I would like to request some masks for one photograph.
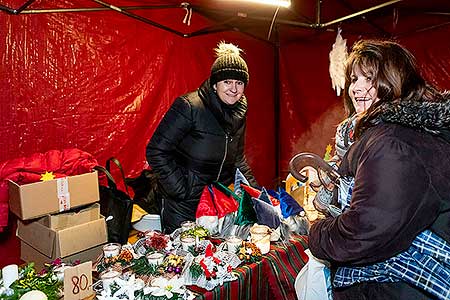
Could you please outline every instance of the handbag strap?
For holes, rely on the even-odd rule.
[[[126,181],[123,169],[121,164],[118,159],[114,157],[110,157],[106,162],[106,170],[110,172],[111,171],[110,166],[111,168],[110,162],[112,162],[117,166],[121,173],[123,182],[126,190],[127,194],[129,194],[128,187],[126,183]]]
[[[113,177],[109,171],[103,167],[99,165],[98,165],[93,168],[93,169],[104,173],[107,177],[108,185],[109,187],[115,190],[117,190],[117,186]]]

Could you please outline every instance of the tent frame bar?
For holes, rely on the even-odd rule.
[[[358,12],[342,17],[329,22],[323,23],[318,23],[317,25],[322,28],[327,27],[331,25],[345,21],[371,12],[391,5],[400,2],[405,1],[403,0],[392,0],[372,7],[367,9],[362,10]]]
[[[176,8],[191,8],[203,15],[210,13],[251,19],[256,20],[271,21],[270,18],[254,16],[250,16],[239,12],[237,13],[229,13],[217,10],[205,9],[193,6],[188,3],[184,2],[179,5],[140,6],[130,6],[118,7],[100,0],[91,0],[104,7],[74,8],[35,9],[26,9],[36,0],[28,0],[19,9],[14,9],[6,6],[0,5],[0,10],[14,15],[23,14],[54,13],[81,12],[89,12],[110,10],[114,10],[127,16],[168,31],[183,37],[189,37],[194,33],[183,33],[153,21],[130,12],[127,11],[132,10],[157,9]],[[364,15],[376,10],[386,7],[405,0],[391,0],[380,4],[325,23],[321,23],[321,8],[322,0],[317,0],[316,7],[316,18],[315,23],[307,23],[280,19],[276,20],[277,24],[315,29],[328,27],[335,24],[360,16]],[[208,33],[203,28],[202,32]],[[215,28],[213,32],[217,32],[217,28]]]
[[[309,23],[287,20],[281,19],[277,19],[276,22],[277,24],[314,29],[326,28],[334,24],[342,22],[371,12],[391,5],[405,0],[391,0],[383,3],[351,14],[322,24],[320,20],[321,16],[321,6],[322,0],[317,0],[316,7],[316,19],[315,23]],[[233,16],[255,20],[268,21],[269,23],[272,19],[271,18],[256,16],[250,16],[249,14],[240,12],[235,13],[231,13],[218,10],[214,10],[210,9],[206,10],[199,8],[195,9],[202,14],[207,12],[220,15],[227,16]]]
[[[271,41],[252,35],[237,27],[232,25],[232,22],[238,18],[271,22],[271,18],[256,16],[251,16],[247,13],[239,12],[234,13],[210,9],[205,9],[197,6],[193,6],[187,2],[176,5],[128,6],[118,7],[100,0],[92,0],[103,7],[69,8],[31,9],[26,9],[37,0],[28,0],[22,5],[16,9],[0,4],[0,10],[12,15],[27,14],[58,13],[87,12],[92,12],[112,10],[120,13],[137,20],[175,34],[178,36],[186,38],[226,31],[238,31],[260,41],[273,44]],[[206,27],[190,33],[184,33],[173,29],[144,17],[143,17],[128,11],[135,10],[160,9],[176,8],[191,9],[210,20],[213,14],[230,17],[221,23]],[[283,25],[313,29],[325,29],[332,30],[329,27],[335,24],[340,23],[355,18],[405,0],[391,0],[380,4],[336,19],[325,23],[321,23],[321,7],[323,0],[316,0],[316,16],[314,23],[310,23],[279,19],[275,21],[276,25]],[[427,14],[444,15],[449,16],[448,12],[423,12]],[[446,23],[417,30],[423,31],[428,29],[447,25],[448,21]]]
[[[160,9],[181,8],[189,9],[194,8],[188,3],[184,2],[179,5],[168,5],[146,6],[128,6],[118,7],[102,1],[100,0],[91,0],[93,1],[103,6],[103,7],[72,8],[61,8],[39,9],[25,9],[32,4],[36,0],[29,0],[17,10],[0,4],[0,11],[4,11],[10,14],[16,15],[21,14],[33,14],[56,13],[88,12],[90,12],[113,10],[129,17],[172,33],[181,37],[188,38],[202,35],[233,30],[236,31],[241,31],[238,29],[227,24],[236,18],[231,18],[224,22],[211,26],[206,27],[189,33],[185,33],[178,31],[149,19],[130,12],[128,11],[135,10]],[[250,36],[261,41],[267,42],[267,41],[255,36],[248,34]],[[242,32],[242,33],[246,34],[248,33]]]
[[[0,10],[2,10],[10,14],[17,15],[21,13],[29,6],[34,2],[36,1],[34,0],[29,0],[26,2],[21,6],[17,9],[14,9],[0,4]]]

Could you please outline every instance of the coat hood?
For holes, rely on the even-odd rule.
[[[419,102],[407,101],[395,103],[385,103],[380,106],[381,113],[380,114],[380,118],[383,122],[394,123],[426,131],[435,135],[438,135],[450,141],[450,98],[442,102]]]

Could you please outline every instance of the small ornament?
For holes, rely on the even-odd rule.
[[[324,160],[327,161],[328,161],[332,158],[331,154],[332,148],[331,144],[328,144],[326,147],[326,151],[324,156]]]
[[[184,257],[179,255],[173,254],[169,254],[165,259],[162,265],[165,269],[166,272],[170,273],[181,274],[185,262]]]
[[[43,174],[41,174],[41,176],[40,180],[43,181],[49,181],[55,179],[56,176],[52,173],[54,172],[47,172],[47,171]]]

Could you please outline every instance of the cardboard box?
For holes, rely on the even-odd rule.
[[[20,185],[12,181],[8,181],[9,189],[9,202],[10,210],[22,220],[27,220],[43,216],[47,214],[62,212],[77,207],[99,201],[99,192],[97,172],[93,172],[84,174],[59,178],[53,180],[37,182],[28,184]]]
[[[64,258],[96,246],[103,244],[107,241],[107,237],[106,224],[103,215],[100,219],[94,220],[89,222],[58,230],[53,229],[46,226],[37,221],[30,222],[26,223],[22,221],[18,220],[17,235],[20,239],[39,252],[46,256],[50,261],[59,258]]]
[[[74,211],[65,212],[53,215],[49,215],[45,216],[37,221],[42,224],[51,229],[58,230],[82,224],[99,219],[100,217],[100,203],[95,203],[87,207],[79,209],[75,209]]]
[[[20,258],[26,262],[35,262],[35,270],[39,271],[43,269],[45,263],[49,263],[55,259],[49,257],[42,253],[37,250],[23,241],[21,241],[21,254]],[[66,263],[72,263],[78,260],[81,262],[92,261],[93,265],[102,254],[103,244],[96,246],[74,254],[62,258],[62,261]]]

